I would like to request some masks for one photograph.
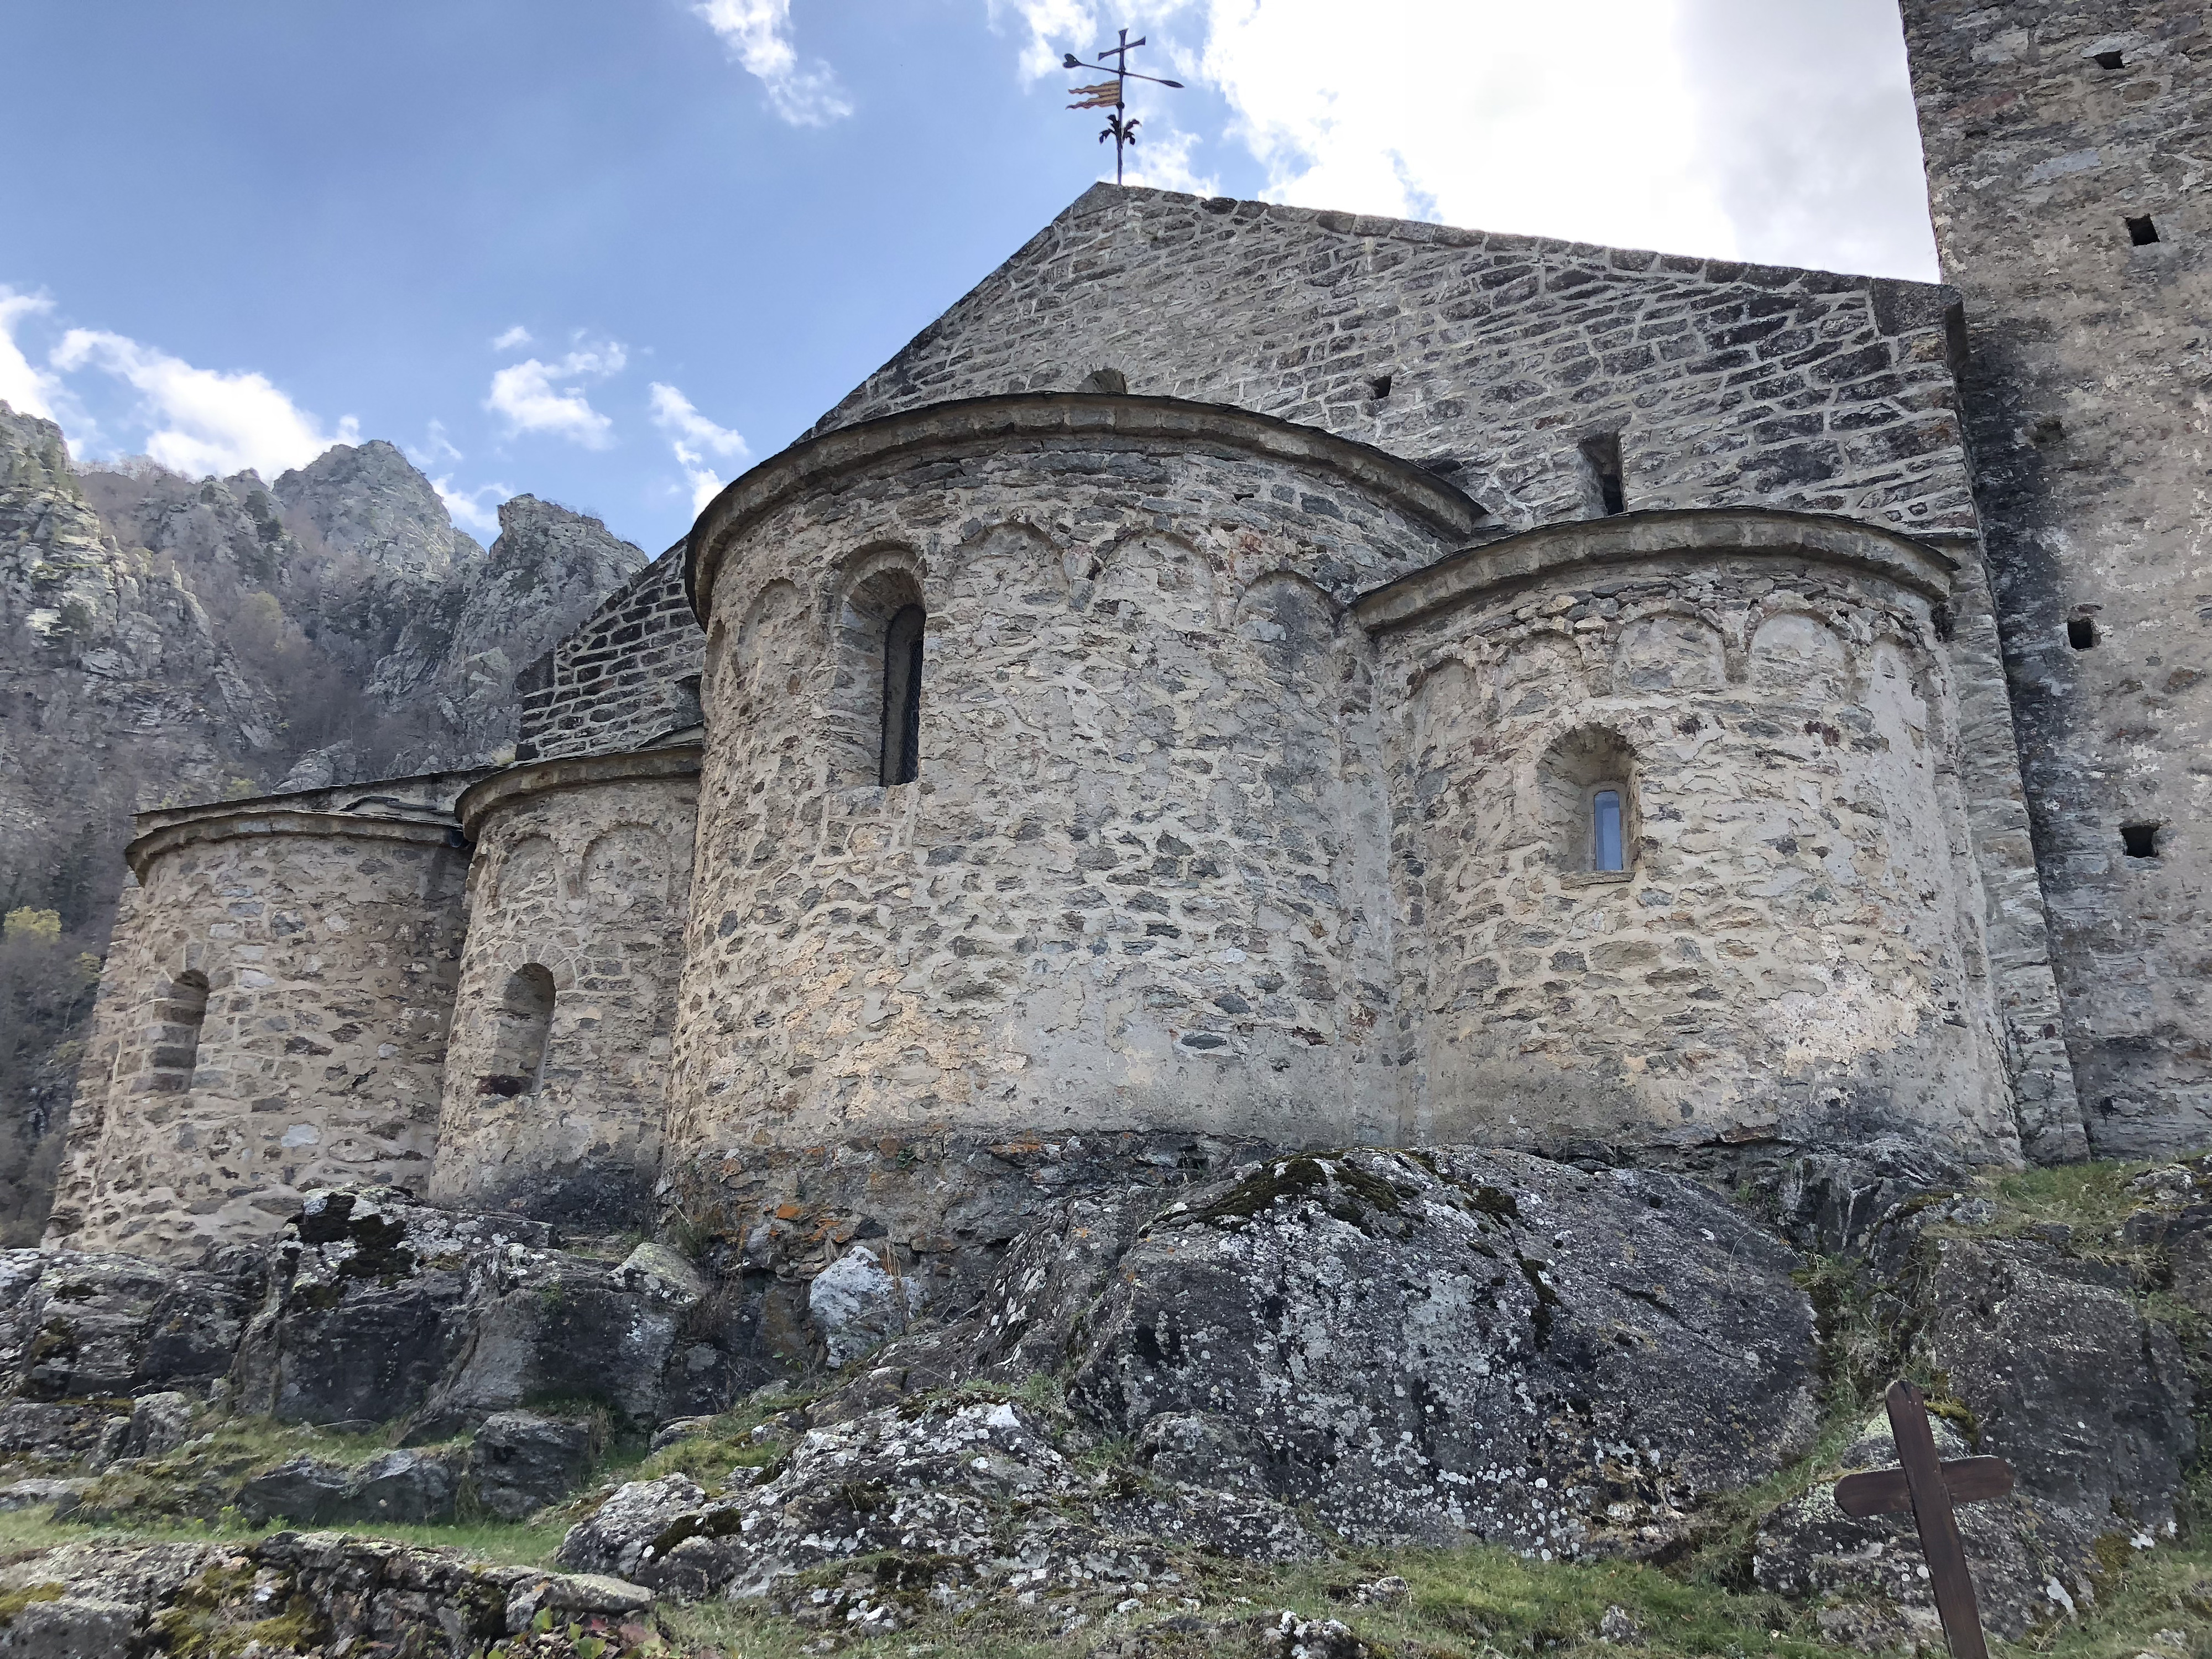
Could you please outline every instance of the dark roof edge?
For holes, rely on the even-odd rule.
[[[1756,506],[1644,511],[1551,524],[1474,546],[1360,595],[1349,607],[1355,620],[1370,634],[1406,627],[1492,590],[1528,583],[1579,568],[1593,568],[1672,556],[1770,555],[1868,569],[1939,602],[1948,592],[1960,561],[1937,547],[1889,529],[1840,515],[1809,514]]]
[[[1490,514],[1457,486],[1412,462],[1358,441],[1235,406],[1129,394],[1033,392],[953,400],[893,412],[801,440],[738,477],[702,511],[687,539],[685,586],[695,616],[708,621],[702,604],[725,544],[748,523],[812,482],[894,456],[957,447],[988,441],[1093,437],[1180,443],[1225,442],[1248,453],[1319,465],[1384,496],[1448,538],[1469,538]]]
[[[473,840],[484,820],[499,810],[544,794],[617,782],[694,776],[698,773],[702,750],[698,744],[687,744],[637,750],[557,757],[508,767],[471,785],[459,799],[455,810],[465,833]]]

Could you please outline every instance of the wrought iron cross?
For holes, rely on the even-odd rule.
[[[1858,1519],[1879,1514],[1911,1512],[1915,1517],[1933,1596],[1953,1659],[1987,1659],[1986,1646],[1953,1504],[2003,1497],[2013,1488],[2013,1471],[2003,1459],[1985,1455],[1940,1462],[1921,1391],[1909,1381],[1898,1379],[1886,1390],[1885,1401],[1901,1467],[1847,1475],[1835,1484],[1834,1498],[1844,1512]]]
[[[1097,63],[1110,69],[1115,79],[1068,90],[1079,100],[1067,106],[1078,110],[1112,107],[1098,142],[1112,137],[1115,145],[1117,185],[1122,182],[1124,146],[1133,146],[1140,120],[1126,117],[1126,81],[1133,78],[1181,90],[1182,82],[1144,75],[1127,68],[1127,55],[1131,50],[1146,44],[1145,37],[1129,42],[1126,27],[1119,30],[1119,45],[1097,52]],[[1063,55],[1063,67],[1073,70],[1091,68],[1071,52]]]

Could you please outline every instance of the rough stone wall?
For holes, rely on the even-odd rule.
[[[1133,391],[1231,403],[1316,426],[1441,468],[1510,526],[1586,517],[1599,509],[1583,439],[1618,433],[1625,502],[1631,510],[1765,506],[1851,515],[1947,548],[1963,561],[1945,606],[1961,739],[1958,764],[1986,902],[1986,937],[2022,1075],[2051,1080],[2054,1121],[2074,1109],[2072,1085],[2054,1072],[2061,1029],[2041,891],[1950,368],[1957,319],[1949,291],[1914,283],[1650,254],[1391,220],[1100,185],[1095,186],[823,418],[821,431],[933,399],[1077,384],[1095,368],[1117,368]]]
[[[2203,6],[2162,0],[2022,0],[2008,6],[1904,0],[1936,227],[1947,276],[1964,292],[1969,348],[1962,386],[2065,1014],[2065,1026],[2092,1140],[2100,1154],[2137,1158],[2203,1145],[2212,1133],[2212,960],[2203,945],[2212,845],[2203,827],[2212,804],[2212,584],[2202,499],[2209,454],[2203,389],[2212,368],[2212,296],[2204,238],[2212,228],[2201,190],[2203,137],[2212,112],[2212,38]],[[2149,855],[2130,855],[2122,828],[2141,825]],[[2158,240],[2136,245],[2129,221],[2148,220]]]
[[[428,1180],[447,1024],[460,953],[465,860],[447,804],[477,774],[142,815],[131,855],[141,884],[106,968],[102,1021],[72,1115],[70,1164],[56,1204],[54,1233],[76,1246],[183,1259],[214,1241],[273,1233],[313,1187],[383,1183],[422,1192]]]
[[[737,1146],[939,1129],[1096,1131],[1157,1125],[1248,1133],[1277,1143],[1397,1139],[1390,1085],[1366,1080],[1389,1006],[1389,894],[1368,663],[1338,622],[1341,604],[1364,587],[1431,562],[1453,542],[1342,477],[1167,429],[1213,413],[1171,405],[1150,432],[1008,438],[986,409],[963,443],[947,410],[943,441],[857,466],[762,513],[720,553],[702,591],[710,632],[697,879],[671,1096],[670,1164]],[[929,611],[919,781],[882,787],[854,735],[880,717],[881,693],[848,625],[866,595],[911,581]]]
[[[1097,368],[1120,371],[1132,392],[1228,404],[1318,428],[1456,471],[1451,476],[1508,524],[1585,516],[1591,490],[1579,441],[1618,431],[1627,506],[1638,509],[1753,503],[1851,514],[1916,534],[1975,528],[1946,349],[1945,293],[1922,284],[1621,250],[1395,220],[1097,185],[823,418],[817,432],[934,401],[1031,390],[1074,390]]]
[[[1534,532],[1484,549],[1444,607],[1394,627],[1387,590],[1355,613],[1381,635],[1382,697],[1392,708],[1393,872],[1399,886],[1403,1060],[1422,1139],[1664,1153],[1774,1140],[1836,1144],[1893,1133],[1967,1162],[2016,1161],[2021,1146],[2000,1001],[1984,944],[1984,902],[1959,771],[1957,705],[1933,619],[1941,567],[1900,565],[1905,580],[1832,562],[1808,541],[1851,539],[1847,526],[1702,514],[1620,518]],[[2024,1116],[2045,1157],[2083,1150],[2061,1055],[2026,1081]],[[1626,869],[1592,870],[1587,793],[1618,784],[1627,811]],[[1735,546],[1700,546],[1717,530]]]
[[[684,589],[684,544],[679,542],[608,598],[577,628],[516,679],[521,706],[518,760],[548,759],[638,748],[700,721],[697,680],[702,670],[704,641]]]
[[[506,1210],[580,1227],[623,1225],[644,1218],[659,1168],[671,1035],[690,890],[697,750],[686,749],[607,761],[539,763],[489,780],[461,805],[475,835],[467,933],[447,1059],[433,1200],[473,1211]],[[539,1069],[526,1078],[512,1073],[504,997],[510,977],[535,965],[549,971],[554,993]]]

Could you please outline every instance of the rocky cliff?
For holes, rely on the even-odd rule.
[[[24,1243],[38,1237],[80,1046],[76,1039],[114,908],[131,812],[152,805],[471,765],[501,757],[515,737],[514,675],[647,561],[598,521],[526,495],[501,508],[501,532],[489,551],[455,528],[431,483],[389,442],[341,446],[269,484],[252,473],[194,481],[145,462],[77,466],[56,425],[0,406],[0,911],[10,918],[0,942],[0,1240]]]
[[[696,1659],[835,1651],[867,1659],[964,1651],[1044,1659],[1795,1659],[1942,1650],[1911,1517],[1844,1514],[1834,1482],[1898,1459],[1877,1399],[1891,1375],[1922,1384],[1944,1456],[2005,1459],[2014,1490],[1960,1504],[1960,1522],[1985,1627],[2023,1653],[2197,1659],[2212,1650],[2212,1558],[2203,1541],[2201,1410],[2212,1295],[2212,1168],[2092,1165],[1897,1183],[1841,1255],[1817,1255],[1795,1203],[1744,1202],[1678,1175],[1565,1164],[1473,1146],[1308,1152],[1261,1158],[1192,1140],[1179,1167],[1095,1158],[1079,1192],[1042,1168],[1014,1231],[922,1298],[870,1192],[848,1210],[787,1188],[786,1247],[762,1254],[741,1222],[690,1217],[656,1242],[566,1239],[551,1223],[432,1207],[392,1188],[313,1193],[278,1237],[177,1268],[118,1252],[0,1251],[0,1655],[440,1655],[461,1659]]]

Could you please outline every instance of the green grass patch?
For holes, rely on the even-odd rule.
[[[655,1454],[609,1462],[599,1473],[599,1488],[624,1481],[653,1480],[673,1474],[682,1474],[712,1492],[739,1468],[763,1468],[776,1462],[787,1449],[779,1437],[754,1438],[754,1431],[780,1415],[807,1403],[814,1396],[793,1393],[749,1400],[737,1408],[711,1419],[698,1432],[672,1443]]]
[[[2148,1164],[2102,1162],[2036,1168],[2004,1174],[1987,1183],[1980,1194],[1990,1199],[1998,1214],[1988,1231],[2014,1235],[2039,1225],[2062,1224],[2075,1231],[2077,1242],[2112,1242],[2128,1217],[2148,1203],[2148,1195],[2130,1190],[2130,1182],[2156,1165]]]
[[[550,1565],[566,1529],[563,1526],[470,1521],[445,1523],[341,1523],[305,1529],[283,1520],[250,1526],[233,1512],[210,1520],[154,1514],[87,1524],[52,1520],[48,1506],[0,1513],[0,1548],[17,1556],[68,1545],[184,1541],[248,1542],[281,1530],[323,1530],[453,1549],[488,1562],[528,1565]]]

